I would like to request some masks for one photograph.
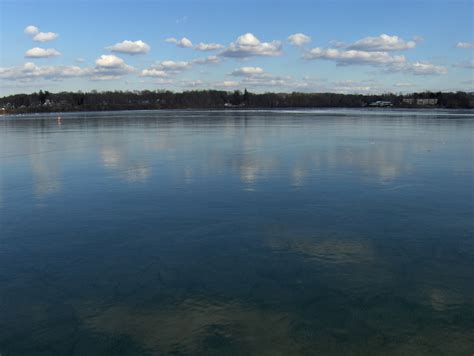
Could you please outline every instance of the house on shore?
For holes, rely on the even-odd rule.
[[[403,98],[402,101],[402,103],[410,105],[425,106],[433,106],[438,104],[438,99],[436,98],[417,98],[419,99],[411,98]]]

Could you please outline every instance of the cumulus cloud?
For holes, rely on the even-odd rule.
[[[192,48],[193,46],[192,42],[187,38],[185,37],[179,40],[173,37],[170,37],[165,40],[166,42],[175,44],[180,47],[185,48]]]
[[[173,74],[177,74],[192,67],[192,63],[187,61],[181,61],[165,60],[154,65],[147,69],[141,70],[140,76],[147,77],[166,77]]]
[[[128,65],[120,58],[113,55],[102,55],[96,60],[95,67],[90,67],[86,68],[77,66],[38,66],[32,62],[28,62],[21,66],[5,68],[0,68],[0,79],[13,80],[28,81],[36,79],[57,80],[74,77],[89,77],[94,80],[105,80],[118,79],[124,75],[136,71],[133,67]]]
[[[116,68],[121,66],[124,65],[124,60],[114,55],[101,55],[95,62],[98,67],[107,68]]]
[[[51,48],[44,49],[44,48],[35,47],[35,48],[30,49],[25,53],[25,57],[30,58],[45,58],[59,56],[60,52],[55,49]]]
[[[209,56],[204,58],[198,58],[191,61],[179,61],[167,60],[159,62],[153,65],[149,68],[145,69],[140,72],[140,76],[145,77],[158,77],[162,78],[167,77],[171,75],[176,75],[190,69],[195,65],[202,65],[219,63],[220,59],[216,56]]]
[[[311,60],[318,59],[329,60],[334,61],[338,66],[359,65],[370,65],[384,68],[388,72],[402,72],[417,75],[433,75],[446,74],[448,70],[444,67],[435,65],[429,62],[415,61],[417,62],[407,62],[406,58],[402,55],[392,56],[387,52],[375,51],[348,50],[331,48],[325,49],[317,47],[312,49],[305,54],[304,58]]]
[[[458,42],[456,45],[457,48],[464,49],[474,49],[474,43],[472,42]]]
[[[159,66],[164,69],[163,70],[167,71],[178,72],[188,69],[191,67],[191,63],[186,61],[180,61],[166,60],[161,62],[160,61]]]
[[[33,38],[34,41],[41,42],[47,42],[51,41],[55,39],[60,36],[56,33],[52,32],[38,32]]]
[[[93,71],[93,75],[92,79],[101,80],[110,80],[117,79],[124,75],[134,72],[135,68],[131,66],[126,64],[123,59],[114,55],[101,55],[95,62],[96,65]]]
[[[288,38],[289,43],[295,46],[301,46],[311,41],[311,37],[306,35],[302,33],[297,33],[290,35]]]
[[[152,68],[148,69],[145,69],[141,71],[140,76],[145,77],[158,77],[163,78],[168,76],[168,74],[166,71],[158,69],[159,68]]]
[[[149,52],[150,48],[150,46],[146,43],[141,40],[133,41],[127,40],[125,40],[121,42],[111,46],[105,48],[113,52],[123,53],[135,55],[133,54],[145,54]]]
[[[366,37],[355,42],[346,48],[354,50],[371,51],[379,52],[382,51],[397,51],[415,48],[417,43],[414,41],[406,41],[401,38],[397,36],[391,36],[386,34],[382,34],[377,37]]]
[[[32,37],[33,40],[39,42],[46,42],[51,41],[55,39],[59,36],[57,33],[51,32],[40,32],[38,27],[32,25],[28,25],[24,30],[24,33]]]
[[[202,65],[209,64],[216,64],[220,62],[220,58],[217,56],[209,56],[207,57],[194,59],[192,62],[194,64]]]
[[[29,25],[24,29],[24,33],[28,35],[33,36],[40,32],[39,31],[38,27],[32,25]]]
[[[446,67],[435,65],[429,62],[425,62],[417,61],[418,62],[406,63],[396,63],[388,68],[386,69],[389,71],[402,72],[410,74],[419,75],[439,75],[449,73]]]
[[[355,50],[346,50],[331,48],[326,49],[317,47],[312,49],[305,54],[304,58],[309,59],[318,59],[333,60],[339,65],[363,64],[382,65],[397,63],[404,63],[406,60],[404,56],[392,56],[385,52],[374,52]]]
[[[240,67],[242,68],[235,69],[231,74],[234,76],[253,76],[260,75],[264,74],[264,70],[262,68],[258,67]]]
[[[86,76],[91,74],[91,69],[83,68],[76,66],[38,66],[30,61],[21,66],[5,68],[0,68],[0,78],[8,80],[19,80],[44,79],[48,79],[59,80],[64,78]]]
[[[235,42],[230,43],[230,44],[220,55],[227,57],[243,58],[255,56],[278,56],[282,53],[281,50],[281,41],[262,42],[255,36],[251,33],[247,33],[238,37]]]
[[[202,42],[193,47],[195,48],[194,49],[201,51],[211,51],[221,49],[223,48],[223,45],[216,43],[202,43]]]
[[[170,37],[165,40],[166,42],[175,44],[180,47],[185,48],[192,48],[199,51],[211,51],[221,49],[225,46],[222,45],[217,43],[204,43],[202,42],[196,45],[193,45],[192,41],[185,37],[184,37],[179,40],[174,37]]]

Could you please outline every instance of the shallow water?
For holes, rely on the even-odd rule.
[[[0,117],[0,355],[23,355],[245,354],[406,355],[471,355],[474,351],[474,250],[473,149],[474,113],[468,111],[352,110],[258,111],[157,111],[63,114],[59,122],[56,114]]]

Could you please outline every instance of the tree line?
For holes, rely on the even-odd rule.
[[[55,93],[41,90],[31,94],[16,94],[0,98],[0,107],[4,113],[84,111],[152,109],[193,109],[204,108],[208,109],[227,108],[303,108],[326,107],[344,107],[351,108],[368,106],[377,101],[386,101],[392,103],[394,107],[420,107],[416,99],[438,99],[436,103],[429,107],[448,108],[474,108],[474,93],[458,92],[426,92],[414,93],[407,95],[389,93],[376,95],[325,93],[251,93],[246,90],[242,92],[237,90],[232,92],[216,90],[199,90],[176,92],[166,90],[120,91],[61,92]],[[407,103],[407,98],[415,99],[412,103]]]

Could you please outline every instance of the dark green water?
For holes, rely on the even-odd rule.
[[[474,250],[473,149],[474,113],[459,111],[281,111],[231,112],[184,111],[66,114],[59,123],[54,115],[0,118],[0,355],[135,355],[139,354],[290,355],[472,355],[474,351]]]

